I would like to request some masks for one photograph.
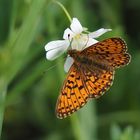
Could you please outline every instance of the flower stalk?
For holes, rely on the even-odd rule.
[[[71,23],[72,19],[70,15],[64,6],[64,5],[57,1],[54,1],[56,4],[60,6],[68,18]]]

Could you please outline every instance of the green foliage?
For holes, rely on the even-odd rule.
[[[134,131],[132,127],[133,126],[127,126],[124,130],[123,132],[118,125],[112,125],[111,130],[111,139],[114,140],[139,140],[140,138],[140,132],[138,131]]]
[[[113,31],[106,34],[99,38],[99,40],[110,37],[116,36],[120,36],[126,40],[130,54],[132,55],[132,61],[127,67],[117,70],[116,73],[114,83],[110,90],[102,97],[97,100],[91,101],[82,109],[67,119],[61,120],[57,119],[55,115],[55,105],[65,74],[63,69],[64,59],[61,57],[54,61],[46,61],[45,54],[44,45],[51,40],[61,39],[65,28],[69,27],[69,21],[60,7],[51,0],[1,0],[0,3],[0,134],[2,131],[2,140],[53,140],[73,139],[78,140],[140,140],[140,110],[139,106],[140,92],[140,44],[139,40],[140,36],[140,28],[139,30],[140,19],[139,14],[140,10],[139,1],[137,0],[133,3],[129,0],[124,3],[122,0],[102,0],[97,1],[89,0],[70,0],[72,1],[64,0],[59,1],[66,7],[72,17],[77,17],[81,22],[84,27],[88,27],[91,32],[102,27],[107,28],[112,28]],[[53,65],[55,67],[50,69]]]

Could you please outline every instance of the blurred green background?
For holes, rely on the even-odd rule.
[[[63,32],[65,28],[69,27],[70,23],[61,8],[50,0],[0,0],[0,133],[2,124],[3,123],[2,135],[1,140],[83,140],[140,140],[140,26],[140,0],[59,0],[67,9],[72,17],[77,17],[84,27],[88,27],[90,32],[96,30],[102,27],[106,28],[110,28],[114,31],[107,33],[98,39],[100,40],[111,37],[121,37],[125,39],[128,45],[129,52],[132,56],[131,63],[126,67],[116,70],[114,83],[110,90],[103,96],[97,100],[90,101],[85,107],[70,117],[63,120],[57,119],[55,115],[55,105],[63,81],[65,77],[63,66],[64,62],[64,56],[54,61],[46,61],[45,54],[44,45],[48,42],[52,40],[62,39]],[[51,66],[57,65],[54,68],[48,70]]]

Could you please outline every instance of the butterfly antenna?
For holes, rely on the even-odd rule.
[[[86,47],[88,43],[89,39],[89,35],[87,34],[88,39],[84,47]]]
[[[44,71],[43,74],[44,74],[50,70],[56,67],[58,65],[56,64],[52,66],[48,68],[46,68],[48,69]]]
[[[61,62],[65,60],[63,59],[66,59],[65,55],[60,62],[59,62],[58,62],[52,66],[51,66],[48,68],[46,68],[48,69],[43,71],[43,75],[47,72],[53,69]]]

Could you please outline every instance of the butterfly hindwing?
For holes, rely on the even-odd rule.
[[[102,62],[106,62],[108,66],[116,68],[118,68],[122,66],[124,66],[128,64],[129,64],[131,58],[129,54],[127,53],[121,53],[119,54],[103,54],[101,55],[97,54],[95,55],[98,60],[98,61]]]
[[[102,96],[104,92],[108,90],[111,85],[112,85],[114,77],[114,71],[108,71],[104,70],[96,75],[93,74],[94,72],[95,71],[88,68],[86,66],[85,69],[82,70],[82,74],[83,72],[82,76],[84,83],[85,86],[90,94],[89,93],[89,98],[97,98],[101,96],[101,94]]]

